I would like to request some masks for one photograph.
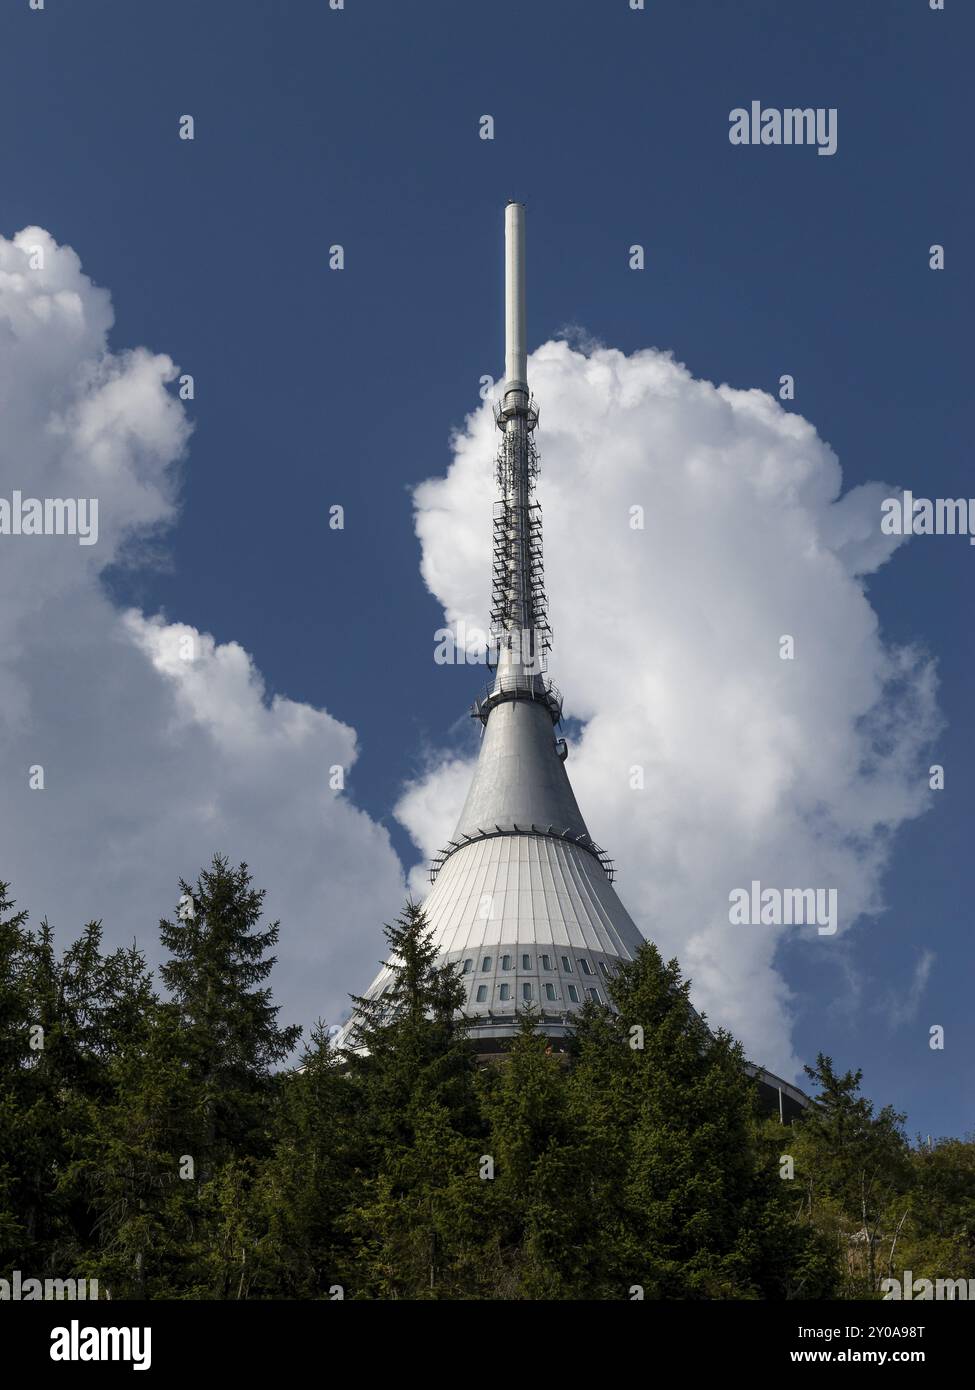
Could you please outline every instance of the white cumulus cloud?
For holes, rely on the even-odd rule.
[[[329,784],[331,767],[351,768],[357,756],[356,732],[320,709],[268,694],[250,656],[235,642],[220,644],[189,625],[114,607],[100,582],[103,569],[176,520],[179,472],[191,432],[185,409],[172,389],[178,370],[169,357],[146,350],[112,351],[107,338],[113,321],[110,296],[84,276],[76,253],[33,226],[0,245],[0,497],[98,498],[99,542],[83,547],[74,536],[0,535],[0,874],[36,922],[45,914],[65,940],[90,918],[103,918],[108,939],[155,948],[157,918],[173,913],[179,875],[191,878],[215,850],[249,863],[257,884],[268,889],[267,912],[283,920],[273,987],[289,1020],[340,1019],[347,1009],[347,991],[371,979],[381,946],[380,927],[403,899],[403,873],[385,830]],[[31,767],[43,767],[44,790],[29,787]]]
[[[643,931],[694,978],[693,997],[714,1023],[732,1029],[755,1059],[788,1075],[798,1070],[790,1036],[795,1003],[775,960],[784,929],[729,924],[729,892],[757,880],[765,887],[837,888],[840,930],[833,939],[799,927],[810,951],[842,954],[842,932],[884,906],[883,875],[895,831],[928,805],[922,756],[939,723],[934,669],[923,653],[885,643],[862,580],[887,560],[903,538],[880,535],[880,501],[892,490],[880,482],[843,492],[839,461],[811,424],[764,393],[698,381],[669,355],[651,349],[630,356],[595,345],[588,354],[548,341],[531,356],[531,380],[542,409],[539,437],[546,574],[555,639],[551,673],[566,695],[566,713],[582,723],[567,766],[590,831],[618,860],[618,890]],[[457,434],[448,475],[421,483],[414,496],[424,578],[453,625],[486,626],[496,433],[487,404]],[[453,828],[472,764],[453,751],[406,792],[397,813],[426,856],[439,849]],[[782,637],[794,639],[795,659],[780,659]]]

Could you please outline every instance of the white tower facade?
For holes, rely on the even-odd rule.
[[[545,673],[551,637],[542,573],[541,510],[534,496],[538,464],[533,438],[539,417],[527,381],[524,206],[512,201],[505,210],[506,375],[495,416],[502,437],[497,462],[499,497],[494,509],[494,572],[492,618],[494,677],[472,711],[483,727],[478,765],[454,835],[431,867],[433,886],[423,906],[442,961],[456,963],[467,991],[465,1011],[473,1021],[472,1038],[486,1051],[514,1034],[519,1012],[532,1007],[540,1030],[555,1038],[571,1032],[573,1014],[588,1000],[610,1003],[606,987],[619,961],[633,958],[644,939],[614,891],[612,863],[589,834],[566,773],[566,741],[557,737],[562,698]],[[390,971],[382,971],[366,995],[377,998],[390,983]]]

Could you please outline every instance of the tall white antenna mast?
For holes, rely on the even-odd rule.
[[[537,698],[549,706],[554,722],[562,713],[558,694],[542,675],[551,641],[542,563],[541,507],[533,499],[539,459],[532,438],[539,416],[530,394],[527,379],[525,207],[512,200],[505,208],[505,376],[495,420],[503,435],[497,462],[497,479],[501,497],[494,508],[494,550],[492,634],[497,652],[497,682],[477,710],[483,719],[499,699]]]
[[[503,402],[507,405],[509,392],[524,398],[516,404],[528,405],[527,372],[525,246],[525,209],[523,204],[511,201],[507,205],[505,211],[505,363],[506,379],[503,392]]]

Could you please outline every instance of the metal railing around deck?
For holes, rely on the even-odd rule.
[[[547,677],[519,672],[498,675],[486,688],[485,693],[475,700],[471,715],[486,724],[489,713],[494,706],[505,701],[527,699],[543,703],[555,724],[561,720],[563,701],[562,693]]]

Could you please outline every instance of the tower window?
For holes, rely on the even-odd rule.
[[[501,967],[503,970],[507,970],[511,969],[511,955],[503,955],[501,959]]]
[[[556,993],[554,985],[551,983],[546,983],[545,988],[546,998],[551,1001],[556,1000]]]
[[[546,970],[552,970],[551,958],[548,954],[543,954],[541,958],[543,968]]]
[[[596,1004],[600,1004],[601,1002],[600,996],[598,990],[594,988],[590,988],[587,992],[590,1000]]]
[[[585,975],[590,976],[593,974],[592,968],[587,958],[581,957],[579,959],[579,964],[582,971]]]
[[[476,1002],[481,1003],[485,1002],[487,997],[487,987],[482,985],[478,987],[476,997]]]
[[[522,998],[527,1001],[532,1000],[532,986],[530,982],[525,982],[522,986]]]
[[[564,955],[561,958],[562,969],[564,973],[572,973],[572,965],[569,957]]]
[[[601,961],[597,964],[599,964],[599,968],[603,976],[608,980],[610,978],[608,970],[605,962]]]
[[[529,954],[522,954],[521,961],[523,970],[531,970],[531,959]]]
[[[510,1000],[510,985],[506,983],[502,983],[499,988],[499,996],[502,1001],[506,1001]]]
[[[465,975],[471,971],[473,964],[472,959],[465,959],[463,962],[462,973]]]
[[[568,996],[571,1002],[578,1004],[579,1002],[578,992],[576,986],[570,983],[567,987]]]
[[[492,956],[485,956],[482,961],[481,971],[490,971],[492,964]]]

